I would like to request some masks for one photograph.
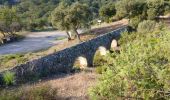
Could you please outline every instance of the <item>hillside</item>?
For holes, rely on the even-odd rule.
[[[64,2],[70,4],[74,3],[78,1],[82,3],[83,3],[87,4],[93,13],[93,18],[97,18],[98,16],[99,8],[104,5],[112,2],[117,0],[1,0],[0,3],[0,5],[12,6],[16,7],[17,11],[17,12],[21,18],[22,23],[25,28],[30,30],[39,29],[43,28],[45,26],[49,26],[51,25],[50,18],[51,12],[57,7],[59,3]]]

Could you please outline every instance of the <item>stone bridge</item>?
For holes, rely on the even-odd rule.
[[[79,62],[87,66],[93,66],[93,62],[94,56],[97,50],[102,51],[100,52],[104,51],[103,55],[105,54],[105,50],[110,50],[111,47],[116,47],[117,45],[116,41],[120,35],[121,32],[126,30],[126,26],[122,27],[113,31],[97,37],[93,39],[86,42],[83,42],[79,44],[69,48],[67,48],[63,50],[49,55],[38,59],[33,60],[17,66],[12,69],[8,70],[9,72],[13,72],[18,83],[19,82],[23,82],[33,80],[37,78],[44,77],[55,74],[64,73],[70,72],[72,69],[74,65],[75,61],[79,60],[84,59],[84,62]],[[3,74],[7,72],[5,71],[1,73],[0,74],[0,84],[3,84]]]

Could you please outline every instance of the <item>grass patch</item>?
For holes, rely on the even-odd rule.
[[[62,40],[66,38],[67,37],[62,36],[64,37],[58,37],[54,40]]]
[[[15,66],[15,65],[23,63],[27,61],[28,61],[28,57],[27,59],[23,54],[13,54],[9,55],[1,56],[0,59],[1,63],[0,61],[0,70],[7,69],[5,68],[10,68],[11,66]]]
[[[15,82],[15,78],[14,73],[7,71],[7,72],[3,74],[3,79],[5,84],[8,85],[13,85]]]

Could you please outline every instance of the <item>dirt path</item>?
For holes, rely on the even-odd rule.
[[[66,40],[67,39],[61,40],[56,40],[57,37],[63,37],[67,36],[65,32],[59,31],[54,31],[50,32],[36,32],[28,33],[30,34],[26,35],[26,38],[21,41],[11,43],[1,46],[0,47],[0,55],[8,54],[23,53],[31,52],[36,51],[50,47],[60,43]]]

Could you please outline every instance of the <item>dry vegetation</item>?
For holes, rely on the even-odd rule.
[[[68,74],[57,76],[53,77],[53,78],[41,81],[41,79],[38,83],[32,84],[26,84],[22,86],[18,87],[13,87],[0,90],[0,100],[2,99],[5,100],[48,100],[86,100],[90,99],[88,97],[88,88],[94,86],[97,81],[96,80],[98,76],[93,71],[93,69],[89,69],[87,70],[79,73],[71,74],[73,75]]]

